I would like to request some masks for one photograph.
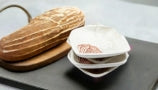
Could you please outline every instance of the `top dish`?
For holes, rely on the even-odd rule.
[[[114,56],[122,54],[128,52],[130,49],[129,45],[125,37],[117,32],[116,30],[110,27],[108,27],[101,25],[90,25],[76,29],[71,32],[69,37],[67,41],[72,47],[72,48],[76,54],[80,57],[89,58],[100,58]]]

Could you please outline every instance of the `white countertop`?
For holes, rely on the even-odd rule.
[[[74,6],[78,7],[82,10],[83,10],[86,16],[86,24],[101,24],[113,27],[117,29],[118,31],[126,36],[130,37],[147,41],[154,42],[158,43],[158,1],[156,0],[34,0],[34,2],[31,0],[0,0],[0,8],[10,4],[18,4],[29,10],[30,14],[34,17],[46,11],[56,7],[63,6]],[[7,10],[0,14],[0,37],[1,37],[27,24],[27,19],[24,14],[21,10],[14,8]]]

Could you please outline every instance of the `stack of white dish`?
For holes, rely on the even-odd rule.
[[[84,27],[78,28],[76,29],[71,32],[69,37],[67,41],[71,46],[72,48],[68,54],[68,58],[71,63],[84,73],[92,77],[101,77],[111,72],[120,66],[126,63],[128,58],[129,57],[128,52],[130,49],[129,45],[125,37],[117,32],[115,29],[101,25],[89,25]]]

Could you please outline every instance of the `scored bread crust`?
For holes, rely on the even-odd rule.
[[[77,8],[73,7],[63,7],[59,8],[56,8],[46,12],[39,16],[38,16],[31,20],[31,22],[27,25],[20,29],[14,32],[7,36],[3,37],[0,41],[0,58],[6,61],[18,61],[22,60],[27,59],[38,54],[64,42],[67,38],[72,30],[76,28],[84,25],[85,21],[83,12]]]

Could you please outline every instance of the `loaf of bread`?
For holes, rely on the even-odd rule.
[[[58,45],[66,40],[68,36],[71,31],[72,30],[78,27],[83,26],[85,21],[83,12],[77,8],[71,7],[63,7],[59,8],[56,8],[46,12],[43,14],[32,19],[31,22],[27,25],[11,34],[4,37],[0,40],[0,58],[6,61],[18,61],[27,59],[39,54],[40,53],[45,51]]]

